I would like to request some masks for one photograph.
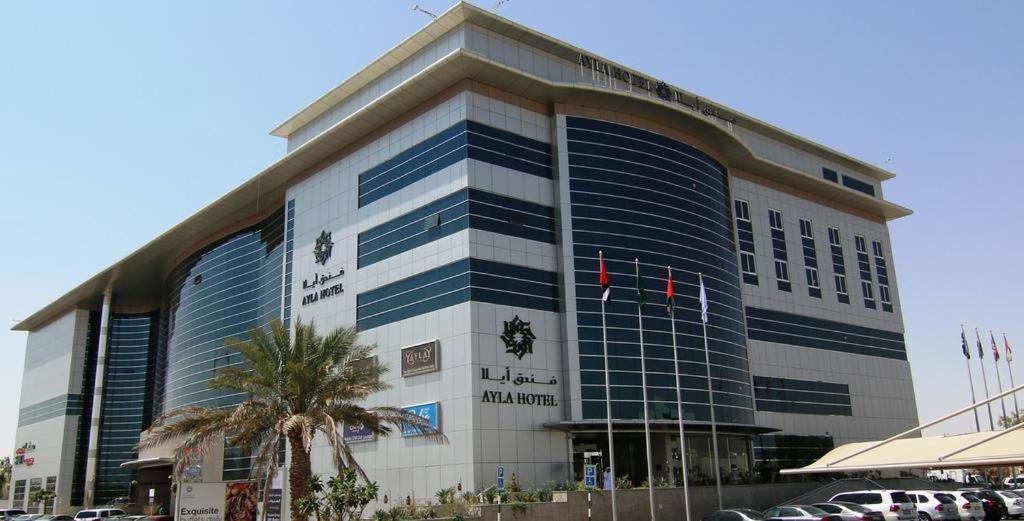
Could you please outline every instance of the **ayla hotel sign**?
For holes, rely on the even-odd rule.
[[[534,372],[526,373],[516,370],[511,365],[493,372],[490,367],[481,367],[481,380],[493,389],[482,389],[481,403],[489,403],[553,407],[559,405],[556,396],[550,392],[537,392],[537,386],[558,386],[557,378],[554,374],[537,376]],[[526,354],[532,354],[536,337],[528,322],[522,320],[516,315],[511,321],[505,321],[500,337],[506,348],[506,352],[520,361]]]
[[[304,280],[302,284],[304,294],[301,303],[302,307],[344,293],[343,283],[338,279],[345,274],[344,267],[323,273],[314,273],[311,279]],[[322,231],[316,242],[313,253],[316,264],[326,265],[332,255],[334,243],[330,232]]]

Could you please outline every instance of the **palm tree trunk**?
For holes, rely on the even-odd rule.
[[[291,457],[289,469],[289,483],[291,519],[297,521],[302,521],[306,518],[300,514],[297,503],[300,499],[310,494],[309,482],[312,476],[310,458],[304,447],[300,430],[296,428],[291,430],[287,434],[291,451]]]

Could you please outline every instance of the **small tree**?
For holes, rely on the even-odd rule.
[[[11,458],[8,456],[0,458],[0,499],[7,499],[7,494],[10,482],[11,473],[12,469]]]
[[[376,482],[366,484],[362,483],[356,470],[350,467],[342,470],[339,475],[328,479],[325,485],[319,476],[314,475],[311,479],[309,484],[310,494],[298,499],[297,504],[300,513],[304,516],[312,516],[318,521],[358,521],[367,505],[378,497],[379,488]]]
[[[45,507],[46,503],[53,500],[56,496],[55,491],[48,489],[39,489],[32,492],[29,497],[29,503],[33,505],[42,503]]]
[[[1000,417],[998,423],[1004,428],[1008,428],[1018,424],[1024,421],[1024,415],[1017,413],[1010,413],[1009,415]]]

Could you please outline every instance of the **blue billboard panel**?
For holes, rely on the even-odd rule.
[[[439,405],[437,401],[431,403],[409,406],[402,408],[407,412],[417,415],[427,420],[431,428],[440,432],[439,421]],[[417,427],[409,424],[402,424],[402,436],[418,436],[429,433]]]

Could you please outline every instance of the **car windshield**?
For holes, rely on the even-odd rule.
[[[816,507],[812,506],[799,506],[795,507],[802,510],[808,514],[814,516],[827,516],[828,512]]]
[[[736,513],[737,512],[743,515],[749,519],[756,521],[761,521],[765,518],[762,513],[752,509],[736,509]]]
[[[76,518],[81,519],[93,518],[98,517],[96,511],[80,511],[76,516]]]
[[[871,511],[871,510],[861,505],[855,503],[843,502],[838,504],[852,511],[860,513],[867,513]]]
[[[908,503],[912,502],[909,497],[905,492],[894,492],[890,494],[893,502],[896,503]]]

